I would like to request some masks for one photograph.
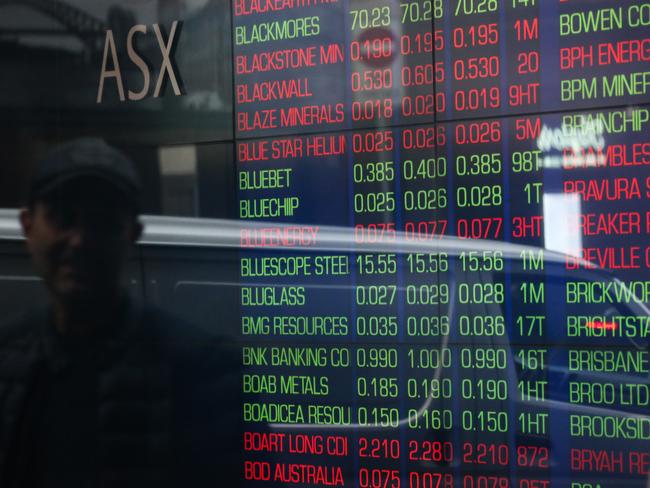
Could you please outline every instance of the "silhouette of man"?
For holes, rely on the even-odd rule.
[[[51,305],[0,328],[0,487],[193,487],[239,485],[238,377],[236,349],[150,306],[144,305],[129,297],[123,279],[130,246],[138,240],[143,228],[137,217],[140,185],[130,160],[100,139],[79,139],[55,148],[37,167],[27,207],[20,212],[20,221],[34,265],[47,287]]]

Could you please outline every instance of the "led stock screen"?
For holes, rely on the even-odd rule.
[[[234,117],[239,219],[260,224],[241,231],[239,304],[242,357],[244,479],[249,486],[355,486],[361,488],[508,488],[646,486],[650,465],[649,315],[650,289],[650,2],[637,0],[233,0]]]

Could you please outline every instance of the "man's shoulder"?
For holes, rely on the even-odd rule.
[[[24,312],[8,318],[0,322],[0,347],[15,346],[15,347],[26,346],[32,343],[37,337],[38,333],[42,328],[47,316],[46,308],[39,308],[28,312]]]
[[[224,366],[228,365],[232,367],[239,364],[239,350],[234,339],[212,333],[172,313],[151,304],[140,303],[141,331],[146,336],[148,341],[154,341],[162,352],[178,360],[193,363],[206,361],[213,365],[220,363]]]
[[[0,325],[0,384],[8,380],[13,381],[24,379],[38,360],[39,342],[39,334],[46,314],[45,310],[37,310],[5,320]]]
[[[155,340],[163,344],[173,347],[188,347],[200,345],[213,345],[224,339],[187,321],[176,314],[149,303],[136,303],[136,313],[139,317],[142,333]]]

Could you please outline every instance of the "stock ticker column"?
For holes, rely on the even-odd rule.
[[[560,297],[559,306],[547,309],[546,332],[550,347],[544,359],[548,368],[547,391],[552,399],[571,406],[563,416],[551,411],[550,424],[554,459],[562,461],[554,470],[555,477],[602,486],[615,486],[622,478],[627,486],[642,486],[648,475],[648,445],[650,429],[646,415],[648,407],[648,345],[650,334],[647,310],[639,307],[639,303],[648,303],[647,219],[649,206],[648,179],[649,152],[648,97],[650,86],[650,3],[643,1],[597,2],[569,1],[544,3],[541,24],[541,40],[553,51],[542,55],[543,68],[552,60],[554,72],[542,71],[542,95],[545,108],[569,111],[543,117],[538,142],[544,170],[544,220],[546,246],[567,255],[562,279],[546,271],[547,294]]]
[[[543,117],[539,143],[543,148],[545,172],[544,219],[554,230],[547,229],[546,247],[562,252],[564,262],[554,270],[547,265],[545,282],[547,295],[558,298],[548,309],[545,322],[548,347],[543,360],[548,370],[546,390],[549,399],[566,406],[563,412],[551,411],[549,426],[552,432],[553,459],[564,461],[554,469],[554,475],[574,481],[615,487],[623,478],[626,486],[643,486],[648,474],[650,427],[647,416],[650,393],[648,384],[650,319],[642,304],[648,304],[648,249],[649,183],[648,176],[650,127],[647,107],[631,106],[624,109],[608,108],[584,112],[554,114]]]
[[[433,126],[399,130],[392,125],[406,122],[434,122],[431,7],[415,1],[399,7],[387,2],[241,2],[234,2],[235,82],[238,180],[240,220],[264,221],[264,226],[242,231],[241,276],[241,319],[245,373],[242,382],[247,400],[243,406],[245,463],[244,476],[251,483],[376,486],[385,482],[398,487],[409,474],[399,429],[407,410],[398,402],[408,375],[413,397],[421,398],[415,406],[425,402],[431,384],[424,373],[435,370],[438,351],[413,349],[400,345],[397,270],[397,253],[353,253],[355,244],[394,242],[403,197],[410,211],[435,210],[425,174],[435,172],[435,158],[431,155]],[[340,240],[335,250],[319,250],[321,225],[354,227],[350,241]],[[405,177],[416,185],[403,196],[398,185],[402,165],[395,158],[402,148],[412,152]],[[435,412],[421,421],[413,408],[410,424],[421,432],[439,421]],[[433,460],[430,445],[412,446],[414,459]],[[409,376],[407,363],[423,366],[422,381]],[[434,312],[426,328],[449,328]],[[453,482],[450,474],[444,475],[448,486]],[[416,331],[415,315],[409,322]]]
[[[484,242],[474,250],[460,250],[453,261],[453,304],[450,337],[454,375],[453,392],[456,401],[453,411],[456,486],[536,487],[551,486],[551,448],[549,440],[549,410],[546,406],[546,371],[535,358],[545,357],[548,347],[546,332],[546,295],[544,287],[543,214],[543,169],[536,139],[541,129],[541,117],[522,115],[538,113],[542,105],[540,79],[543,57],[540,47],[540,2],[531,1],[460,1],[448,2],[442,18],[434,22],[435,33],[444,40],[444,49],[435,55],[445,66],[445,82],[435,87],[444,94],[444,110],[439,111],[437,130],[447,135],[435,148],[439,158],[447,160],[448,234],[464,242]],[[499,247],[499,242],[525,246],[513,257],[513,247]]]
[[[264,222],[241,232],[240,275],[241,288],[240,301],[244,403],[242,407],[244,426],[242,445],[244,452],[243,478],[248,486],[343,486],[353,477],[351,432],[336,428],[357,422],[350,400],[353,378],[350,372],[355,351],[350,347],[350,296],[351,257],[344,250],[318,251],[322,225],[346,226],[349,221],[347,187],[347,135],[333,130],[346,128],[349,103],[345,82],[347,47],[340,35],[344,18],[342,4],[334,1],[273,1],[237,0],[233,2],[236,142],[239,198],[239,216],[242,222]]]
[[[236,142],[240,220],[262,224],[242,229],[240,262],[243,357],[245,479],[252,485],[356,486],[370,488],[609,486],[623,475],[630,487],[648,472],[648,422],[637,418],[648,406],[648,319],[629,291],[648,304],[650,151],[647,104],[650,4],[641,1],[591,2],[580,0],[345,0],[233,0]],[[347,227],[333,246],[321,247],[329,226]],[[443,237],[457,237],[457,248],[449,248]],[[602,269],[612,271],[626,285],[619,285]]]

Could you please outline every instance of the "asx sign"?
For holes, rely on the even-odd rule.
[[[151,79],[151,70],[148,63],[135,48],[135,35],[147,35],[147,25],[139,24],[133,26],[128,32],[126,40],[126,50],[129,60],[142,72],[143,82],[141,87],[138,91],[128,90],[125,98],[125,86],[120,65],[120,61],[116,47],[113,31],[109,29],[106,32],[101,71],[99,81],[96,103],[101,103],[103,99],[105,86],[110,79],[115,83],[120,101],[131,100],[135,101],[144,99],[150,93]],[[153,29],[162,58],[157,78],[153,92],[153,97],[159,97],[162,90],[165,79],[168,78],[175,96],[183,95],[182,83],[178,83],[180,77],[176,72],[172,58],[177,39],[176,34],[180,32],[179,21],[173,21],[169,34],[165,41],[163,31],[158,24],[153,24]],[[109,69],[109,57],[113,67]]]

